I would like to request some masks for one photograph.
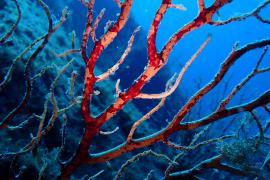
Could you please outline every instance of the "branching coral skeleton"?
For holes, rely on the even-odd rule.
[[[76,77],[71,82],[70,89],[71,103],[65,108],[59,109],[54,96],[54,90],[60,77],[74,60],[69,61],[58,74],[51,86],[50,93],[44,104],[44,113],[40,116],[34,116],[41,120],[37,134],[30,142],[18,152],[2,154],[3,155],[21,155],[31,151],[39,144],[43,136],[50,132],[56,119],[62,114],[64,119],[61,148],[58,157],[65,145],[65,132],[67,120],[65,112],[77,104],[81,104],[82,117],[84,121],[84,132],[74,156],[64,163],[58,158],[61,168],[59,179],[68,179],[78,167],[87,164],[103,163],[137,149],[144,148],[160,142],[181,151],[191,151],[210,144],[237,137],[233,135],[225,135],[200,142],[198,140],[208,129],[211,124],[223,118],[246,112],[251,114],[259,130],[259,140],[258,147],[262,144],[265,138],[265,130],[270,126],[263,127],[255,113],[255,109],[259,107],[264,108],[266,112],[270,113],[268,106],[270,102],[270,90],[263,93],[256,98],[245,104],[240,104],[234,107],[226,107],[232,99],[244,85],[257,75],[270,71],[270,68],[259,68],[270,44],[270,39],[265,39],[249,43],[242,47],[234,47],[212,80],[193,95],[174,116],[167,126],[153,134],[136,139],[132,137],[139,126],[162,108],[167,98],[175,92],[187,70],[212,38],[208,37],[195,54],[190,58],[177,76],[169,80],[165,90],[158,94],[147,94],[142,92],[143,87],[167,64],[170,55],[176,45],[187,35],[205,25],[219,26],[253,17],[262,23],[269,24],[269,20],[263,18],[259,13],[270,4],[270,0],[266,0],[249,13],[222,21],[215,22],[213,18],[221,8],[231,3],[234,0],[215,0],[209,7],[205,6],[204,0],[197,0],[199,11],[198,15],[191,21],[176,31],[159,52],[156,46],[157,33],[164,16],[171,7],[181,10],[187,10],[184,6],[173,4],[171,0],[163,0],[156,13],[149,30],[147,40],[148,62],[140,76],[125,90],[120,90],[120,79],[117,80],[115,87],[116,97],[113,103],[96,116],[92,114],[91,107],[92,97],[95,92],[94,87],[96,83],[106,80],[117,71],[130,52],[136,35],[141,28],[135,29],[128,42],[127,47],[119,60],[109,69],[100,75],[94,75],[96,64],[104,50],[110,45],[126,25],[134,0],[113,0],[120,9],[120,13],[116,22],[110,22],[108,28],[101,37],[96,37],[96,31],[105,12],[105,8],[101,11],[93,22],[93,11],[95,0],[79,0],[87,9],[87,20],[81,43],[80,49],[74,49],[74,36],[72,42],[72,49],[60,54],[54,54],[60,58],[79,52],[85,64],[83,97],[74,97],[74,84]],[[266,48],[251,73],[240,82],[220,104],[217,109],[208,116],[188,122],[184,122],[185,117],[189,114],[196,104],[222,81],[227,73],[240,58],[247,53],[260,48]],[[101,130],[102,126],[113,118],[127,103],[136,98],[147,99],[160,99],[159,103],[141,118],[134,123],[125,142],[115,147],[96,154],[89,154],[93,140],[98,134],[109,135],[116,133],[121,126],[117,126],[114,130],[105,132]],[[38,43],[42,42],[28,60],[25,66],[26,91],[23,101],[1,121],[0,129],[8,128],[11,121],[27,104],[31,94],[33,79],[44,74],[44,70],[31,79],[30,74],[30,67],[35,58],[49,41],[51,35],[61,27],[68,15],[68,11],[64,8],[60,22],[53,27],[51,15],[48,7],[40,0],[36,0],[48,17],[49,28],[47,33],[33,42],[15,59],[0,86],[0,92],[10,80],[15,66],[30,49]],[[207,168],[217,169],[240,175],[251,175],[243,170],[231,167],[221,162],[223,155],[217,155],[199,163],[189,170],[171,173],[172,167],[177,165],[176,161],[182,156],[183,152],[179,153],[173,160],[163,154],[158,154],[150,150],[134,156],[123,165],[116,176],[116,180],[123,175],[127,166],[144,156],[151,155],[165,160],[170,163],[165,173],[165,179],[176,179],[182,177],[194,177]],[[197,135],[187,147],[169,141],[170,136],[176,132],[197,129],[209,125]],[[50,118],[48,125],[44,127],[44,122],[48,106],[49,97],[53,107],[53,114]],[[8,33],[1,39],[0,44],[11,36],[20,20],[20,8],[15,0],[19,14],[17,21]],[[90,51],[87,46],[90,37],[94,43],[93,47]],[[270,160],[268,156],[261,168]],[[96,175],[101,174],[103,170]]]

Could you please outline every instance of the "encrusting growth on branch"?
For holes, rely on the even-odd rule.
[[[176,149],[179,150],[184,151],[188,151],[186,152],[191,151],[197,149],[201,147],[209,144],[218,142],[222,141],[226,139],[236,137],[233,135],[227,135],[225,136],[224,136],[217,138],[212,139],[204,141],[195,145],[187,146],[183,146],[177,145],[167,140],[164,141],[164,143],[171,147]]]
[[[191,60],[190,58],[182,69],[175,81],[174,85],[170,88],[164,92],[159,94],[144,94],[142,93],[137,96],[136,97],[136,98],[149,99],[160,99],[171,95],[176,89],[179,85],[183,77],[183,76],[188,69],[189,67],[194,61],[202,51],[208,43],[210,41],[211,37],[210,35],[207,39],[201,46],[193,56],[192,55]]]
[[[169,4],[169,7],[172,8],[178,9],[184,11],[186,11],[187,10],[185,6],[184,8],[184,6],[179,4],[177,5],[173,4]]]
[[[106,72],[98,76],[97,77],[97,82],[107,79],[110,75],[114,74],[119,68],[119,67],[124,61],[127,56],[130,52],[131,51],[134,40],[136,34],[140,29],[140,27],[139,27],[135,29],[131,37],[128,42],[128,45],[125,51],[117,63]]]
[[[104,136],[110,135],[118,131],[119,129],[119,127],[116,127],[114,130],[110,131],[105,131],[107,132],[103,131],[100,131],[101,136],[102,135],[106,135]]]
[[[100,21],[102,18],[104,14],[106,9],[102,9],[98,16],[97,17],[95,21],[91,32],[91,36],[94,43],[96,43],[97,42],[96,33],[95,33]]]
[[[78,53],[82,52],[81,51],[80,49],[73,49],[69,50],[61,54],[58,54],[54,52],[52,53],[58,58],[62,58],[66,57],[71,54]]]
[[[133,125],[129,133],[127,140],[127,142],[130,142],[132,139],[132,137],[135,131],[138,127],[141,124],[148,119],[163,106],[166,100],[166,97],[168,96],[163,96],[165,97],[162,97],[158,105],[153,108],[145,115],[139,120],[135,123]],[[175,80],[175,76],[174,76],[167,82],[166,86],[166,89],[164,90],[166,90],[170,88],[171,88],[172,84]]]
[[[128,166],[137,161],[143,157],[146,156],[150,156],[150,155],[159,159],[162,159],[170,163],[172,163],[177,164],[177,163],[172,161],[170,158],[163,154],[159,154],[151,150],[147,150],[149,151],[145,151],[136,155],[137,156],[134,156],[130,159],[124,164],[122,166],[118,172],[114,179],[116,180],[120,180],[119,179],[123,174]]]

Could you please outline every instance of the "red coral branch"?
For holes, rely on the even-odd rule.
[[[147,147],[160,142],[180,151],[191,151],[211,143],[215,143],[230,138],[236,138],[232,135],[224,135],[199,142],[197,142],[200,137],[210,129],[210,124],[231,116],[244,112],[250,113],[257,125],[259,134],[254,136],[260,140],[257,144],[256,149],[267,139],[265,132],[270,126],[268,122],[264,128],[255,112],[256,108],[263,107],[266,112],[270,113],[268,106],[270,102],[270,89],[246,104],[240,104],[234,107],[228,107],[229,103],[238,92],[251,80],[257,75],[270,71],[270,67],[264,68],[259,67],[267,52],[267,48],[270,44],[270,38],[250,43],[240,48],[235,47],[221,65],[219,70],[210,82],[196,92],[178,111],[166,127],[150,135],[135,139],[133,135],[140,125],[163,107],[166,99],[176,90],[189,67],[199,55],[209,42],[211,37],[208,37],[195,54],[189,59],[176,78],[169,79],[164,92],[157,94],[147,94],[142,92],[142,88],[167,64],[170,55],[176,45],[187,35],[205,25],[219,26],[253,17],[257,18],[261,23],[270,23],[260,16],[260,12],[269,4],[270,0],[267,0],[250,12],[241,16],[234,17],[226,21],[214,22],[212,17],[224,6],[232,2],[232,0],[216,0],[207,8],[204,0],[197,0],[199,12],[194,19],[176,31],[159,52],[157,48],[156,41],[159,29],[164,17],[169,9],[174,8],[181,10],[186,10],[185,6],[173,4],[171,0],[162,0],[151,24],[147,39],[147,54],[148,62],[140,76],[126,90],[120,91],[120,78],[116,83],[116,96],[114,102],[95,117],[91,112],[92,95],[95,94],[94,87],[98,82],[103,81],[115,73],[131,51],[135,36],[139,29],[135,29],[121,58],[109,69],[100,75],[95,75],[94,72],[97,62],[104,51],[114,40],[127,23],[132,8],[133,0],[114,0],[121,10],[118,19],[114,22],[110,21],[106,26],[107,30],[100,38],[96,38],[96,30],[104,14],[104,8],[93,23],[93,15],[95,0],[79,0],[87,9],[87,20],[81,43],[81,49],[75,49],[75,34],[72,35],[72,49],[60,54],[54,54],[58,57],[65,57],[74,53],[80,53],[81,57],[85,64],[83,97],[80,102],[80,97],[74,97],[74,87],[77,74],[74,70],[72,74],[69,93],[71,101],[67,107],[59,109],[54,93],[58,80],[73,60],[66,64],[58,74],[51,86],[50,95],[44,103],[44,110],[41,116],[32,115],[40,120],[36,136],[24,147],[19,152],[11,153],[5,155],[20,155],[31,151],[38,146],[42,138],[50,132],[60,114],[64,114],[64,120],[62,137],[62,143],[57,157],[61,166],[61,173],[58,179],[68,179],[79,166],[86,164],[93,164],[105,162],[137,149]],[[113,131],[103,132],[100,128],[110,120],[131,101],[138,98],[147,99],[157,99],[161,101],[141,118],[134,123],[129,132],[126,141],[115,147],[96,154],[88,154],[94,138],[99,134],[109,136],[116,132],[122,126],[117,126]],[[249,74],[233,88],[226,98],[219,102],[219,106],[209,115],[187,122],[183,121],[195,106],[199,104],[201,99],[221,83],[228,72],[241,57],[249,52],[260,48],[266,48],[255,66]],[[48,29],[47,33],[32,43],[14,60],[0,87],[0,92],[10,80],[15,66],[31,48],[41,42],[26,62],[24,74],[26,85],[25,95],[20,104],[6,116],[0,125],[0,129],[7,128],[16,115],[25,108],[29,101],[34,80],[43,74],[50,67],[46,67],[40,73],[31,78],[30,73],[31,64],[48,43],[51,36],[62,24],[66,19],[68,12],[64,9],[60,22],[53,27],[51,15],[48,6],[41,0],[37,1],[47,15],[48,21]],[[174,173],[170,173],[176,162],[184,153],[179,154],[172,160],[165,155],[156,153],[152,151],[145,151],[129,159],[120,169],[116,177],[120,177],[128,166],[142,157],[149,155],[164,159],[170,163],[165,173],[167,180],[182,177],[194,177],[203,170],[209,168],[217,169],[240,175],[250,174],[222,163],[223,155],[218,155],[201,162],[196,165],[191,169]],[[84,131],[78,147],[73,157],[68,162],[62,162],[59,157],[64,149],[67,117],[64,113],[78,103],[81,104],[82,117],[84,121]],[[188,146],[179,145],[170,139],[171,135],[178,131],[191,130],[209,125],[195,136]],[[19,13],[17,21],[8,34],[0,40],[0,44],[6,40],[16,29],[21,17],[20,8],[16,0],[14,0]],[[52,105],[52,115],[48,120],[48,124],[44,127],[49,99]],[[93,41],[93,47],[89,55],[87,47],[90,37]],[[101,171],[92,177],[98,176],[104,171]],[[42,176],[45,170],[41,170],[40,175]]]
[[[184,36],[206,24],[217,25],[212,20],[215,13],[224,6],[230,3],[233,0],[216,0],[210,7],[206,8],[203,0],[198,0],[199,8],[199,14],[195,19],[177,31],[164,46],[160,52],[157,51],[156,44],[156,38],[159,27],[164,16],[169,8],[175,8],[176,6],[171,4],[171,0],[163,0],[155,16],[149,31],[147,40],[148,52],[148,63],[144,71],[132,85],[125,91],[121,92],[119,88],[120,79],[116,84],[117,97],[113,104],[112,104],[99,115],[96,117],[91,116],[90,105],[94,85],[99,79],[94,74],[95,65],[99,57],[103,51],[114,39],[124,26],[128,18],[133,0],[127,0],[121,4],[121,12],[119,18],[111,28],[104,34],[100,40],[95,42],[94,47],[89,57],[86,62],[87,64],[85,74],[84,92],[81,106],[83,118],[85,122],[85,130],[77,151],[72,159],[63,166],[62,171],[61,178],[65,180],[79,165],[87,163],[97,163],[104,162],[117,157],[125,153],[163,141],[173,145],[166,140],[170,135],[177,131],[194,129],[211,123],[223,118],[242,112],[246,111],[250,112],[257,107],[264,106],[270,102],[270,91],[266,92],[256,99],[247,104],[242,105],[226,109],[223,105],[215,112],[209,116],[197,121],[186,123],[181,123],[184,118],[199,101],[204,96],[220,83],[227,72],[240,57],[246,53],[252,50],[270,45],[270,40],[264,40],[249,44],[241,49],[234,49],[222,65],[220,69],[212,81],[196,93],[183,107],[175,116],[171,123],[165,128],[149,136],[138,139],[131,139],[137,125],[133,126],[127,141],[115,148],[96,154],[88,154],[89,146],[92,142],[92,140],[100,131],[101,126],[108,121],[131,100],[141,96],[141,90],[164,66],[167,62],[168,58],[174,47]],[[86,40],[90,34],[90,30],[87,30],[84,36],[82,49],[85,49]],[[206,144],[220,140],[218,139],[210,139],[210,140],[197,145]],[[266,5],[264,4],[253,11],[257,13]],[[239,17],[227,23],[244,19]],[[87,28],[92,17],[88,16]],[[219,168],[226,169],[227,167],[217,164]],[[231,99],[230,97],[225,101],[225,105]],[[167,96],[161,96],[158,98],[163,98]],[[240,88],[244,85],[239,84]],[[155,108],[151,111],[155,112]],[[120,1],[115,1],[119,4]],[[239,90],[236,90],[233,95]],[[83,55],[84,61],[86,59]]]

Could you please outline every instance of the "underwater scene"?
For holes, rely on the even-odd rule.
[[[231,180],[270,180],[270,49],[270,0],[0,0],[0,180],[114,180]]]

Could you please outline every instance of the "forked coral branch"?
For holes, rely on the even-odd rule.
[[[140,26],[134,30],[121,57],[109,68],[99,75],[95,74],[95,69],[98,61],[102,61],[102,54],[113,42],[127,24],[133,5],[134,0],[115,0],[111,2],[119,6],[119,14],[116,21],[107,21],[103,35],[97,37],[100,23],[106,10],[102,9],[96,17],[94,12],[95,0],[78,0],[87,11],[87,18],[80,45],[80,49],[75,49],[75,30],[72,33],[70,49],[61,54],[53,54],[60,59],[78,52],[85,68],[84,74],[83,93],[79,93],[75,86],[79,84],[76,80],[79,72],[73,70],[71,75],[69,89],[63,94],[67,97],[68,101],[65,107],[58,106],[58,93],[54,93],[60,78],[74,62],[74,58],[61,68],[56,68],[57,74],[51,84],[49,93],[43,105],[43,112],[38,115],[34,114],[17,125],[12,126],[11,122],[29,103],[35,82],[49,70],[56,67],[56,65],[45,65],[37,74],[32,74],[31,68],[35,60],[49,42],[52,36],[63,24],[70,14],[67,8],[62,11],[62,15],[58,23],[54,25],[51,13],[47,5],[41,0],[36,0],[48,19],[48,27],[47,32],[25,48],[13,61],[0,84],[0,93],[6,88],[12,77],[16,65],[25,57],[27,53],[31,53],[24,66],[25,94],[19,104],[1,121],[0,128],[12,132],[22,128],[32,119],[39,119],[39,125],[36,134],[32,136],[30,141],[16,152],[7,152],[0,155],[0,157],[8,156],[17,157],[32,151],[39,147],[44,137],[50,133],[57,119],[62,115],[61,136],[61,143],[55,157],[61,168],[59,179],[67,180],[81,166],[88,164],[106,163],[124,154],[160,143],[164,146],[173,148],[175,157],[171,158],[165,154],[147,150],[133,156],[121,166],[115,177],[116,180],[125,174],[126,168],[143,157],[150,155],[165,160],[168,164],[164,179],[194,178],[207,169],[216,169],[243,176],[260,177],[253,172],[223,163],[225,156],[216,152],[206,159],[194,164],[192,168],[182,171],[172,172],[185,153],[225,141],[239,140],[240,134],[244,128],[247,119],[233,118],[234,115],[248,114],[248,120],[256,124],[256,135],[252,137],[256,140],[256,150],[268,144],[269,138],[267,131],[270,126],[269,120],[264,125],[257,113],[257,108],[261,108],[270,115],[269,105],[270,101],[270,90],[263,92],[246,103],[239,102],[236,106],[229,107],[231,100],[257,75],[264,75],[270,71],[270,67],[263,67],[263,59],[267,56],[267,52],[270,42],[269,38],[251,42],[241,47],[236,43],[212,79],[203,86],[199,85],[197,91],[187,99],[174,115],[164,124],[158,124],[159,128],[152,134],[143,133],[138,139],[134,134],[141,128],[141,124],[150,121],[152,116],[166,106],[165,101],[176,91],[182,79],[192,64],[209,42],[212,36],[209,36],[190,59],[186,63],[178,75],[174,75],[167,83],[164,92],[156,94],[143,92],[146,85],[163,70],[177,44],[182,43],[183,38],[206,25],[214,27],[245,20],[251,17],[257,18],[260,23],[270,24],[268,20],[261,16],[262,12],[270,4],[270,0],[266,0],[250,12],[224,21],[214,21],[215,15],[219,15],[219,11],[224,7],[230,4],[234,0],[214,0],[212,4],[207,5],[205,0],[197,0],[198,14],[189,22],[178,29],[160,49],[157,45],[157,41],[161,24],[164,20],[168,10],[175,8],[179,10],[188,10],[183,5],[175,4],[170,0],[162,0],[150,26],[147,38],[147,63],[139,76],[125,89],[120,89],[120,81],[125,80],[121,75],[115,83],[115,94],[112,101],[96,115],[94,115],[93,104],[97,100],[92,98],[100,92],[94,89],[98,83],[102,83],[115,73],[122,73],[117,71],[128,57],[134,45],[136,34],[140,31]],[[123,142],[107,149],[103,148],[103,152],[94,152],[93,144],[96,136],[112,138],[123,127],[117,124],[113,130],[103,131],[104,125],[110,121],[129,103],[136,99],[159,99],[159,103],[150,109],[146,114],[130,123],[125,136]],[[251,52],[263,48],[264,50],[251,71],[239,82],[232,89],[222,100],[217,102],[217,108],[213,108],[210,114],[202,114],[200,109],[198,115],[190,114],[199,106],[203,98],[208,96],[216,87],[221,86],[226,76],[236,63],[245,55]],[[70,160],[62,161],[63,155],[67,148],[66,141],[68,119],[74,118],[66,113],[79,103],[82,115],[83,130],[81,139],[77,140],[78,146]],[[240,121],[240,127],[228,135],[224,135],[229,128],[225,127],[222,132],[211,136],[213,124],[229,116],[235,121]],[[174,139],[175,133],[183,131],[191,131],[199,129],[186,144]],[[8,33],[0,40],[0,44],[10,37],[16,29],[21,17],[20,7],[17,1],[13,0],[17,6],[18,14],[17,20]],[[48,161],[44,161],[38,177],[42,178]],[[260,170],[264,169],[269,161],[269,153],[261,166]],[[90,179],[103,175],[104,169],[89,178]],[[89,38],[93,40],[91,49],[88,48]],[[149,169],[148,179],[154,172]],[[31,51],[36,46],[36,50]]]

